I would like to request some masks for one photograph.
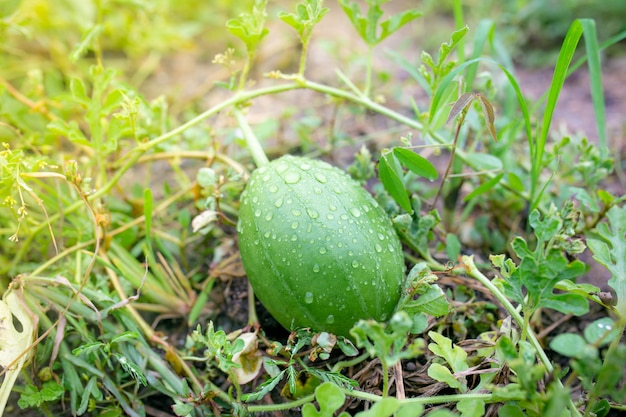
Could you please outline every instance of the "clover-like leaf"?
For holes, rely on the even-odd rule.
[[[302,417],[334,417],[334,413],[345,403],[345,395],[339,387],[334,384],[329,382],[325,382],[317,387],[315,391],[315,398],[319,406],[319,410],[311,403],[305,404],[302,408]],[[350,415],[343,411],[338,417],[347,417]]]

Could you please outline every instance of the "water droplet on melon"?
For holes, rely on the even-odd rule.
[[[328,180],[326,176],[321,173],[317,172],[314,175],[317,181],[323,184],[327,183]]]
[[[320,271],[320,267],[316,262],[313,267],[313,271],[316,273]]]
[[[292,209],[291,212],[294,216],[298,217],[301,216],[302,212],[298,209]]]
[[[273,211],[272,213],[271,211],[266,214],[265,219],[267,221],[271,221],[273,217]]]
[[[319,211],[318,213],[315,209],[309,208],[307,208],[307,212],[309,216],[313,219],[317,219],[319,216]]]
[[[327,316],[326,321],[329,325],[330,324],[334,323],[335,319],[333,315],[332,314]]]
[[[378,233],[378,237],[380,241],[381,239],[381,241],[385,239],[385,237],[382,233]]]
[[[276,170],[277,173],[281,174],[286,171],[289,167],[288,165],[284,163],[279,163],[281,164],[277,165]]]
[[[360,210],[358,208],[354,207],[353,207],[351,208],[350,209],[350,213],[355,217],[359,217],[361,214]]]
[[[382,253],[382,248],[380,244],[376,243],[375,246],[375,250],[380,253],[381,251]]]
[[[319,253],[321,254],[325,254],[327,251],[326,247],[322,246],[321,248],[320,246]]]
[[[256,209],[254,213],[255,218],[256,217],[260,217],[262,213],[260,209]]]
[[[359,262],[355,260],[353,260],[352,263],[352,267],[354,268],[358,268],[359,266]]]
[[[275,185],[270,185],[269,187],[269,191],[273,193],[276,193],[278,191],[278,187]]]
[[[307,163],[303,163],[300,165],[300,169],[305,170],[303,171],[307,171],[311,169],[311,165]]]
[[[314,298],[312,293],[311,292],[307,292],[305,295],[305,300],[304,300],[306,304],[311,304],[313,302],[313,298]]]
[[[289,171],[283,177],[286,183],[293,184],[294,184],[300,181],[301,177],[300,173],[296,171]]]
[[[299,224],[299,222],[295,221],[291,223],[291,228],[295,230],[296,229],[298,228]]]

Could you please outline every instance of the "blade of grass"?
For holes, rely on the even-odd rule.
[[[602,76],[599,47],[597,37],[595,21],[590,19],[579,19],[583,29],[589,72],[591,94],[595,117],[601,157],[606,158],[608,154],[605,110],[604,97],[602,82]]]
[[[537,195],[537,189],[539,185],[539,178],[543,164],[542,162],[549,131],[553,115],[567,75],[568,68],[583,30],[581,23],[577,20],[572,23],[563,42],[554,71],[545,108],[539,136],[531,142],[531,202],[530,211],[538,207],[541,195]]]

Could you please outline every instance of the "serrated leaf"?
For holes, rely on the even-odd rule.
[[[288,369],[283,370],[275,376],[264,382],[257,387],[257,391],[252,393],[244,394],[242,397],[243,401],[248,402],[257,401],[261,400],[264,396],[273,390],[281,381],[285,375]]]
[[[613,206],[607,213],[607,222],[599,224],[596,230],[598,236],[592,236],[587,239],[587,243],[593,254],[594,259],[606,267],[611,272],[612,276],[608,281],[608,285],[615,290],[617,300],[616,309],[622,318],[626,318],[626,207]]]
[[[394,156],[408,169],[415,174],[433,181],[438,178],[438,173],[435,167],[429,161],[410,149],[402,148],[394,148],[393,151]]]
[[[377,43],[379,43],[408,23],[414,20],[422,15],[420,11],[412,9],[394,15],[387,20],[380,24],[381,29],[381,33],[377,38]]]
[[[319,23],[329,10],[328,8],[322,6],[322,1],[318,0],[306,0],[305,2],[299,3],[296,7],[296,13],[291,13],[279,12],[279,18],[296,30],[303,41],[306,38],[314,26]]]
[[[432,284],[427,291],[419,296],[416,300],[412,300],[406,303],[403,307],[404,310],[411,314],[424,313],[436,317],[442,316],[448,313],[450,308],[449,303],[442,289],[437,284]]]
[[[411,206],[408,194],[404,186],[403,179],[403,174],[398,162],[393,153],[389,152],[389,153],[382,155],[379,164],[379,178],[384,187],[396,202],[406,211],[410,213],[413,211]]]
[[[576,316],[581,316],[585,314],[589,311],[589,302],[584,296],[577,294],[551,294],[549,298],[542,300],[539,305],[542,307],[549,308],[560,312],[564,314],[572,314]]]
[[[249,54],[254,54],[261,40],[269,33],[268,29],[264,27],[265,24],[267,0],[256,0],[253,9],[252,13],[242,13],[238,19],[231,19],[227,21],[226,26],[229,32],[243,41]]]
[[[463,349],[456,345],[453,345],[450,339],[440,334],[433,331],[429,331],[428,336],[435,342],[428,345],[428,349],[435,354],[445,359],[446,361],[454,372],[460,372],[468,369],[468,365],[466,361],[467,354]]]

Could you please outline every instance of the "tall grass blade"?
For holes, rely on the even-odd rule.
[[[583,32],[583,27],[579,20],[575,20],[571,25],[564,40],[558,57],[549,91],[540,132],[538,137],[532,143],[535,150],[530,152],[533,156],[531,163],[531,211],[537,207],[539,203],[541,195],[537,193],[539,178],[543,164],[542,162],[549,131],[554,112],[567,75],[567,71],[572,59],[580,38]]]
[[[592,100],[596,122],[600,153],[602,157],[607,157],[608,155],[605,108],[600,57],[600,52],[597,37],[595,21],[590,19],[580,19],[581,25],[583,26],[586,51],[588,62],[590,85]]]

